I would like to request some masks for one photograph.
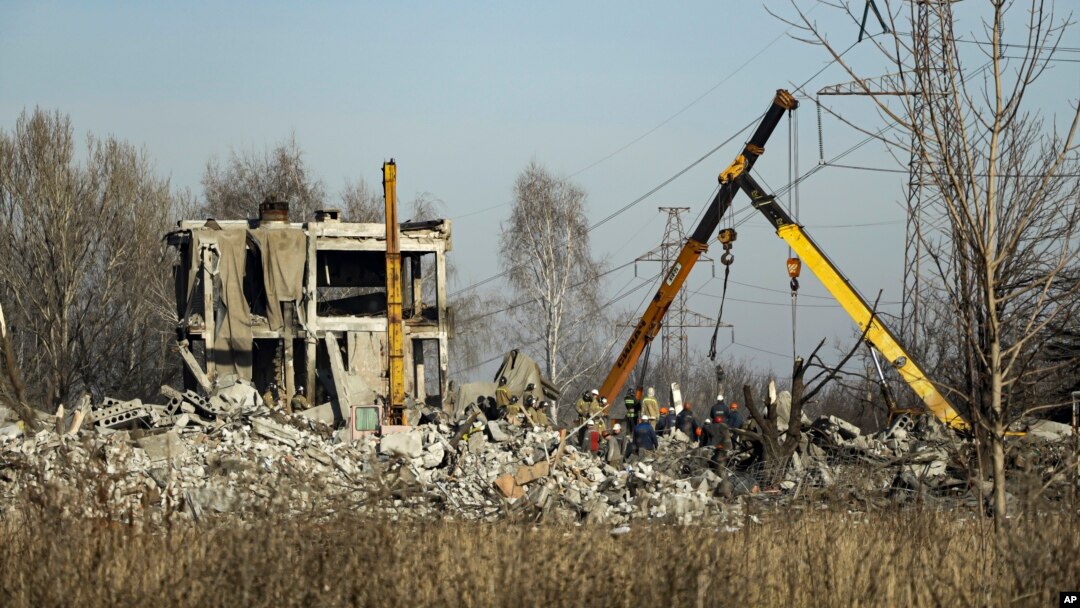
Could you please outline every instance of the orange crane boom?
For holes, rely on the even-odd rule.
[[[735,181],[737,177],[749,171],[759,156],[764,153],[764,146],[786,112],[797,107],[798,103],[788,91],[780,89],[776,94],[770,107],[742,151],[735,160],[719,177],[721,186],[692,235],[684,245],[672,266],[666,272],[656,294],[617,357],[616,361],[600,388],[600,396],[606,398],[610,406],[619,395],[646,346],[653,340],[661,328],[664,317],[690,272],[702,254],[708,250],[708,243],[740,187]]]

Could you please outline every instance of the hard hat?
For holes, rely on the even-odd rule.
[[[514,395],[516,396],[512,396],[510,402],[513,403],[517,403],[519,400],[518,396]]]
[[[720,423],[723,422],[723,416],[719,415],[718,415],[714,417],[714,422]]]
[[[587,421],[587,426],[594,426],[594,421],[590,419],[590,420]]]
[[[642,421],[646,421],[650,420],[650,417],[647,415],[642,415],[641,418]]]
[[[526,387],[525,391],[532,391],[535,387],[536,386],[532,383],[529,383]]]
[[[621,432],[622,427],[619,423],[615,423],[612,428],[613,432],[617,433]]]
[[[536,401],[535,397],[531,395],[528,395],[525,401],[526,405],[532,406]]]
[[[499,385],[504,385],[507,383],[507,379],[505,376],[501,376],[499,380]]]
[[[591,392],[592,395],[599,395],[599,391],[596,389],[592,389]]]
[[[297,393],[302,394],[304,393],[304,388],[303,386],[299,386],[297,389]]]
[[[730,409],[733,410],[734,410],[738,409],[738,405],[736,402],[732,402],[730,405]]]
[[[695,431],[695,436],[699,436],[702,434],[702,430],[699,426]]]
[[[605,398],[607,397],[601,397],[600,402],[603,404],[607,404],[608,402],[609,401]]]
[[[668,408],[666,407],[661,407],[660,409],[660,413],[663,414],[667,414],[668,412]]]
[[[717,401],[723,401],[724,399],[724,398],[723,394],[718,394],[716,398]]]

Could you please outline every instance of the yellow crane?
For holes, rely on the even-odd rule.
[[[387,336],[388,368],[388,387],[387,404],[391,425],[408,425],[405,412],[403,328],[403,304],[399,226],[397,219],[396,170],[396,162],[392,159],[383,164],[383,181],[385,205],[386,247]]]
[[[642,353],[659,331],[665,314],[695,263],[707,249],[720,220],[729,208],[737,191],[742,190],[751,198],[752,205],[764,215],[805,266],[810,269],[865,334],[865,339],[887,359],[935,417],[955,430],[969,430],[969,425],[905,349],[897,338],[814,241],[749,174],[754,163],[764,152],[764,145],[786,111],[796,110],[798,103],[786,90],[778,90],[769,109],[742,152],[719,176],[720,188],[696,229],[688,239],[672,267],[668,270],[656,294],[621,351],[599,392],[612,403],[621,391]],[[726,251],[735,239],[734,230],[720,231],[719,238]],[[799,260],[790,260],[790,264],[799,265]]]

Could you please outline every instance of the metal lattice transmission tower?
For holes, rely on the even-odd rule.
[[[933,90],[929,85],[933,70],[945,66],[953,47],[952,4],[960,0],[911,0],[913,13],[912,56],[913,69],[862,80],[827,86],[818,91],[818,96],[901,96],[909,98],[906,108],[911,127],[908,181],[905,191],[906,218],[902,300],[900,318],[900,334],[908,350],[919,356],[919,328],[922,322],[923,310],[931,284],[926,273],[931,269],[927,244],[933,237],[935,211],[940,212],[940,193],[933,182],[931,167],[937,154],[935,150],[927,149],[924,143],[929,138],[930,112],[923,90]],[[819,162],[824,163],[819,104],[819,147],[822,151]]]
[[[931,76],[929,70],[952,64],[952,58],[947,55],[952,52],[954,36],[951,4],[955,0],[917,0],[915,7],[915,26],[913,36],[915,75],[914,89],[921,94],[913,95],[911,107],[912,132],[906,200],[907,217],[905,239],[904,287],[902,297],[900,332],[912,353],[921,357],[920,333],[924,311],[932,284],[927,274],[931,267],[930,252],[927,246],[934,228],[933,218],[940,216],[941,193],[933,181],[931,163],[935,162],[938,152],[925,146],[924,141],[930,137],[928,130],[931,126],[931,110],[922,91],[933,90],[928,81]]]
[[[687,386],[689,359],[688,336],[686,330],[690,328],[714,328],[715,320],[688,309],[687,290],[685,283],[677,294],[668,310],[661,328],[661,369],[676,369],[677,380],[683,386]],[[686,241],[686,233],[681,214],[690,211],[690,207],[658,207],[659,211],[667,215],[663,239],[660,245],[642,256],[636,258],[635,262],[659,262],[665,271],[673,265]],[[712,262],[711,258],[703,255],[698,260]],[[733,327],[725,323],[722,327]]]

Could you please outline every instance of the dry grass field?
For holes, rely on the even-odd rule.
[[[1080,520],[1065,514],[1016,520],[1002,546],[995,546],[989,521],[969,512],[898,510],[873,514],[817,509],[775,512],[736,531],[654,524],[635,526],[627,535],[613,536],[608,528],[510,523],[487,525],[441,521],[398,523],[342,515],[319,524],[270,516],[256,520],[176,521],[156,528],[45,517],[29,504],[22,524],[7,524],[0,536],[0,605],[9,606],[579,606],[1056,606],[1058,591],[1080,587]]]

